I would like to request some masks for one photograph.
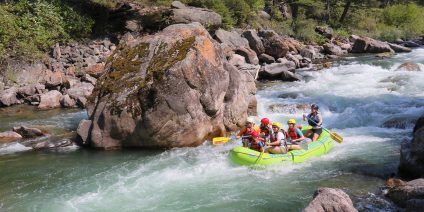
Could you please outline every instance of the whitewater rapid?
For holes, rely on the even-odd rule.
[[[324,119],[324,125],[342,135],[345,142],[336,145],[327,155],[300,164],[253,169],[234,165],[228,160],[228,152],[240,142],[234,140],[223,146],[213,146],[208,143],[195,148],[182,148],[163,151],[128,150],[103,152],[81,149],[65,153],[39,152],[16,153],[0,156],[0,210],[13,211],[215,211],[256,211],[260,210],[275,211],[299,211],[311,200],[314,190],[321,186],[344,188],[354,199],[356,206],[365,210],[389,210],[392,206],[378,195],[379,189],[384,183],[384,178],[396,170],[399,158],[399,149],[401,141],[410,139],[413,121],[424,112],[424,49],[416,49],[412,53],[400,54],[388,60],[378,60],[373,55],[347,58],[336,63],[333,68],[312,72],[302,72],[305,81],[295,82],[271,82],[261,84],[257,95],[258,103],[258,116],[254,117],[259,123],[260,118],[267,117],[274,121],[286,122],[288,118],[296,118],[302,125],[301,116],[309,110],[301,105],[316,103],[320,106]],[[422,72],[395,71],[397,67],[405,61],[417,63],[422,67]],[[383,125],[391,120],[396,120],[402,124],[402,128],[388,128]],[[84,118],[77,112],[66,120]],[[68,128],[75,121],[62,121]],[[55,115],[48,120],[56,120]]]

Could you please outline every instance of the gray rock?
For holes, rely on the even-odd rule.
[[[403,45],[406,47],[414,48],[419,47],[421,46],[417,43],[413,41],[406,41],[402,43],[404,44]]]
[[[407,62],[406,62],[402,64],[395,70],[398,71],[421,71],[421,69],[419,65],[415,63]]]
[[[76,100],[79,98],[77,97],[86,97],[90,96],[94,88],[94,87],[91,83],[83,82],[77,82],[76,84],[69,89],[67,90],[67,94],[72,98]]]
[[[254,79],[249,73],[240,71],[228,63],[218,42],[214,41],[205,28],[198,23],[172,25],[154,35],[145,36],[128,43],[126,48],[134,48],[143,49],[134,59],[129,61],[130,69],[120,71],[113,68],[116,63],[123,62],[122,58],[129,49],[115,49],[115,55],[105,67],[109,67],[104,76],[99,79],[92,95],[98,97],[87,102],[87,111],[92,122],[88,133],[81,133],[80,137],[88,135],[88,142],[92,147],[105,148],[134,147],[149,147],[153,148],[195,146],[202,144],[209,137],[223,135],[226,130],[236,130],[245,120],[247,116],[247,111],[256,91]]]
[[[7,131],[5,132],[0,132],[0,144],[7,143],[11,142],[16,141],[22,138],[23,137],[19,134],[15,132],[11,131]]]
[[[351,50],[352,53],[379,53],[390,52],[394,52],[387,43],[363,36],[357,36],[351,35],[355,38],[353,46]]]
[[[79,143],[81,145],[88,145],[89,139],[90,127],[91,129],[92,121],[90,120],[82,120],[79,124],[77,130],[78,137],[77,138],[77,143]]]
[[[179,1],[174,1],[171,3],[171,7],[174,8],[179,9],[183,9],[187,7],[187,6]]]
[[[259,14],[258,12],[260,18],[267,19],[265,20],[270,20],[271,18],[271,16],[266,12],[262,10],[260,12],[259,10]]]
[[[260,56],[259,54],[259,59],[260,63],[264,63],[268,64],[275,63],[275,61],[274,57],[271,56],[266,54],[261,54]]]
[[[293,73],[292,71],[294,71],[295,67],[294,63],[290,63],[278,63],[268,64],[264,66],[263,65],[263,70],[259,72],[259,79],[272,80],[292,81],[296,81],[301,79],[301,77]]]
[[[18,126],[20,127],[15,127],[14,126],[13,131],[19,134],[24,138],[33,138],[46,135],[40,130],[41,129],[27,127],[25,126]]]
[[[388,44],[392,50],[393,49],[396,53],[408,52],[411,52],[412,50],[410,48],[399,45],[398,44],[388,43]]]
[[[255,51],[257,55],[259,55],[265,52],[265,48],[260,38],[257,34],[256,31],[252,30],[248,30],[244,32],[243,32],[242,36],[248,40],[249,45],[251,49]]]
[[[423,210],[424,208],[424,198],[420,198],[422,199],[409,199],[406,203],[406,212],[418,212]]]
[[[246,48],[250,48],[249,45],[249,43],[247,39],[243,37],[235,31],[231,31],[231,32],[221,29],[219,29],[215,31],[215,36],[217,41],[221,43],[223,43],[227,45],[232,49]]]
[[[83,81],[91,83],[93,85],[95,85],[97,81],[97,79],[93,77],[88,74],[86,74],[80,79]]]
[[[21,101],[17,99],[17,95],[18,89],[14,87],[1,91],[0,92],[0,106],[10,106],[16,104],[20,104],[21,102]]]
[[[299,54],[300,58],[300,59],[297,57],[291,54],[287,54],[285,58],[289,61],[290,61],[294,62],[296,67],[299,68],[300,68],[300,61],[302,58]]]
[[[331,27],[325,26],[316,26],[315,31],[319,34],[320,34],[329,39],[331,39],[333,36],[333,29]]]
[[[410,181],[403,185],[396,186],[389,189],[386,195],[389,198],[395,203],[403,208],[407,206],[407,201],[415,199],[419,199],[423,200],[424,198],[424,178],[420,178],[415,180]],[[414,203],[410,202],[412,208]]]
[[[60,101],[61,97],[62,99],[62,95],[59,91],[55,90],[53,90],[48,92],[40,95],[40,103],[38,106],[39,109],[47,109],[56,108],[61,106]]]
[[[241,66],[245,64],[246,64],[245,57],[242,56],[237,54],[233,54],[230,59],[229,62],[232,65],[237,66],[235,67]]]
[[[64,94],[60,100],[60,104],[61,102],[62,107],[69,108],[75,107],[76,105],[76,101],[69,96],[67,93],[65,96]]]
[[[256,54],[252,49],[248,48],[238,48],[235,52],[235,53],[243,56],[244,57],[245,57],[246,62],[250,64],[257,65],[259,64],[259,60]]]
[[[259,32],[259,36],[262,37],[263,44],[265,48],[265,53],[276,58],[281,58],[285,56],[289,51],[289,46],[284,39],[275,32],[276,31],[270,30],[260,30]]]
[[[237,67],[237,69],[241,71],[242,72],[244,72],[249,73],[255,80],[258,76],[258,74],[261,67],[260,65],[256,65],[248,64],[247,63]]]
[[[63,73],[61,71],[53,72],[49,70],[46,70],[44,77],[45,82],[45,86],[48,88],[54,88],[61,85],[63,83],[64,79]]]
[[[316,52],[314,47],[310,45],[307,46],[300,50],[300,55],[305,58],[308,58],[312,60],[317,58],[316,55],[317,57],[317,52]]]
[[[19,94],[17,95],[23,98],[34,95],[37,93],[37,90],[34,84],[30,84],[32,85],[28,85],[18,88],[17,94]]]
[[[355,209],[352,202],[350,198],[344,191],[340,189],[326,188],[318,188],[314,195],[314,199],[310,203],[302,212],[357,212],[357,209]]]
[[[326,43],[323,45],[324,49],[324,53],[326,54],[340,56],[344,54],[347,54],[347,51],[343,50],[338,46],[334,44],[330,43]]]
[[[172,9],[172,14],[171,19],[172,23],[179,24],[179,23],[186,24],[194,22],[198,22],[202,24],[203,26],[207,26],[209,28],[217,28],[221,26],[222,24],[222,20],[221,16],[217,13],[211,10],[201,8],[189,7],[191,8]]]
[[[413,135],[414,136],[412,141],[406,141],[401,144],[401,146],[399,172],[403,177],[409,178],[413,178],[424,177],[424,119],[424,115],[422,115],[417,121],[414,128]]]

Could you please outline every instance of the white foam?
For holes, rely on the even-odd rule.
[[[8,144],[5,145],[1,146],[0,147],[0,155],[12,154],[14,153],[26,151],[33,149],[31,147],[27,147],[21,144],[17,143],[12,143]]]

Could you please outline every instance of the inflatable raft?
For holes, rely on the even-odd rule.
[[[308,150],[292,150],[285,154],[274,154],[264,153],[261,159],[259,161],[260,152],[244,147],[240,146],[233,148],[230,152],[230,159],[235,163],[241,165],[270,165],[274,164],[295,163],[300,163],[313,157],[317,157],[327,153],[334,145],[334,141],[331,137],[329,133],[323,130],[322,134],[320,136],[317,141],[308,144]],[[304,133],[310,127],[304,127],[302,130]]]

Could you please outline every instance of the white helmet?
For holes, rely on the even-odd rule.
[[[248,117],[246,121],[246,123],[254,123],[254,119],[252,117]]]

